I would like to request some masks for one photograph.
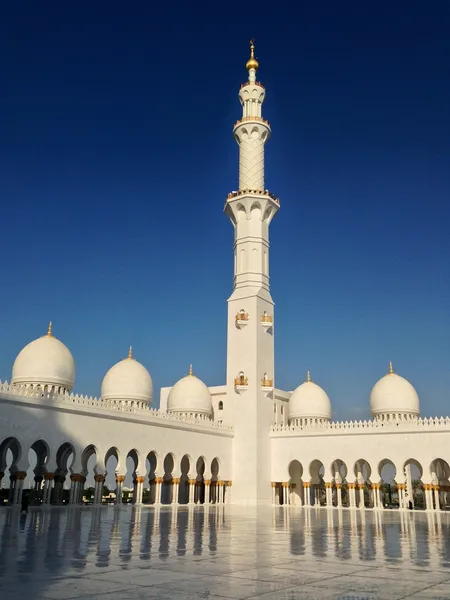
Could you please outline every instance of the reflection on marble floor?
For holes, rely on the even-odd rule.
[[[432,513],[317,510],[313,509],[243,508],[235,506],[159,508],[145,507],[66,508],[35,509],[24,515],[13,509],[0,509],[0,590],[8,600],[21,599],[102,598],[106,600],[157,598],[176,598],[199,599],[232,598],[369,600],[411,598],[450,599],[450,514]]]

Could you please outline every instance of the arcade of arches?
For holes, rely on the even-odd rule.
[[[135,449],[130,450],[126,456],[121,457],[117,448],[111,448],[101,457],[93,444],[88,446],[78,455],[71,443],[64,443],[58,449],[52,461],[48,444],[42,440],[35,442],[28,450],[28,463],[25,471],[23,457],[23,450],[17,438],[9,438],[0,443],[0,486],[7,495],[8,504],[20,504],[27,480],[33,479],[33,501],[38,504],[81,504],[89,481],[93,484],[93,504],[103,503],[104,488],[107,483],[114,492],[114,502],[121,505],[128,494],[124,488],[126,480],[132,482],[132,503],[137,504],[222,504],[231,502],[231,481],[220,479],[220,462],[217,457],[208,462],[203,456],[194,459],[187,454],[178,459],[172,452],[160,457],[157,452],[151,451],[144,457],[140,457]]]
[[[420,508],[430,510],[450,509],[450,466],[443,458],[436,458],[428,467],[429,474],[427,478],[423,466],[416,459],[409,459],[403,464],[401,473],[397,474],[394,464],[389,459],[384,459],[373,469],[369,462],[363,459],[357,460],[350,468],[341,460],[334,460],[330,466],[330,476],[327,481],[325,465],[319,460],[312,461],[306,470],[299,460],[292,460],[288,466],[288,480],[279,482],[272,482],[272,501],[277,505],[343,507],[381,509],[387,507],[406,509]]]

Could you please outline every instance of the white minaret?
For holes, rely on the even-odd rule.
[[[239,147],[239,190],[228,195],[225,210],[234,227],[234,290],[228,301],[227,396],[233,409],[235,430],[233,468],[233,502],[248,504],[271,504],[271,477],[269,429],[273,421],[274,351],[274,338],[273,303],[269,287],[269,225],[279,206],[279,201],[265,189],[264,176],[264,146],[271,132],[269,123],[262,118],[262,106],[265,96],[265,90],[262,84],[256,81],[256,73],[259,65],[254,56],[254,43],[250,42],[251,57],[247,62],[248,80],[240,88],[239,97],[243,110],[243,118],[235,123],[233,133]]]

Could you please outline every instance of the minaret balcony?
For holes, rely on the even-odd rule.
[[[248,388],[248,379],[244,374],[242,371],[234,380],[234,387],[236,392],[240,393],[247,390]]]
[[[280,203],[279,199],[273,194],[268,191],[270,190],[259,190],[245,189],[243,190],[234,191],[228,194],[227,199],[225,206],[226,206],[228,202],[233,201],[241,197],[250,195],[266,197],[270,198],[279,208]]]
[[[235,324],[238,329],[243,329],[247,324],[248,326],[249,318],[249,314],[242,310],[236,314],[235,319]]]
[[[266,330],[272,327],[273,325],[273,317],[272,315],[268,315],[265,311],[261,316],[261,324]]]
[[[235,122],[233,128],[234,129],[243,123],[248,122],[257,122],[262,123],[268,127],[270,130],[270,126],[269,121],[268,121],[262,117],[256,115],[252,116],[249,116],[243,117]]]
[[[268,378],[266,374],[264,374],[264,376],[261,381],[261,390],[265,392],[269,392],[273,390],[273,378]]]

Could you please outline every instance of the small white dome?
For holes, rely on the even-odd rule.
[[[167,403],[167,412],[194,413],[209,415],[212,410],[212,402],[210,393],[208,387],[198,378],[192,374],[192,367],[190,367],[189,374],[177,382],[170,391]]]
[[[370,404],[372,416],[376,416],[382,414],[403,414],[420,415],[419,398],[415,389],[409,381],[393,372],[391,363],[389,373],[380,379],[373,387],[370,396]]]
[[[289,400],[289,419],[320,419],[331,420],[331,404],[328,396],[324,390],[310,379],[310,374],[308,370],[307,380],[294,390]]]
[[[152,400],[153,388],[152,380],[150,375],[146,368],[132,357],[132,352],[131,347],[127,358],[122,360],[109,369],[102,381],[101,392],[102,399],[109,400],[126,400],[130,399],[145,402],[151,404]]]
[[[69,349],[60,341],[52,335],[52,325],[50,322],[47,335],[34,340],[22,349],[16,358],[13,366],[11,383],[18,385],[36,385],[60,388],[69,391],[73,389],[75,378],[75,365],[73,357]]]

